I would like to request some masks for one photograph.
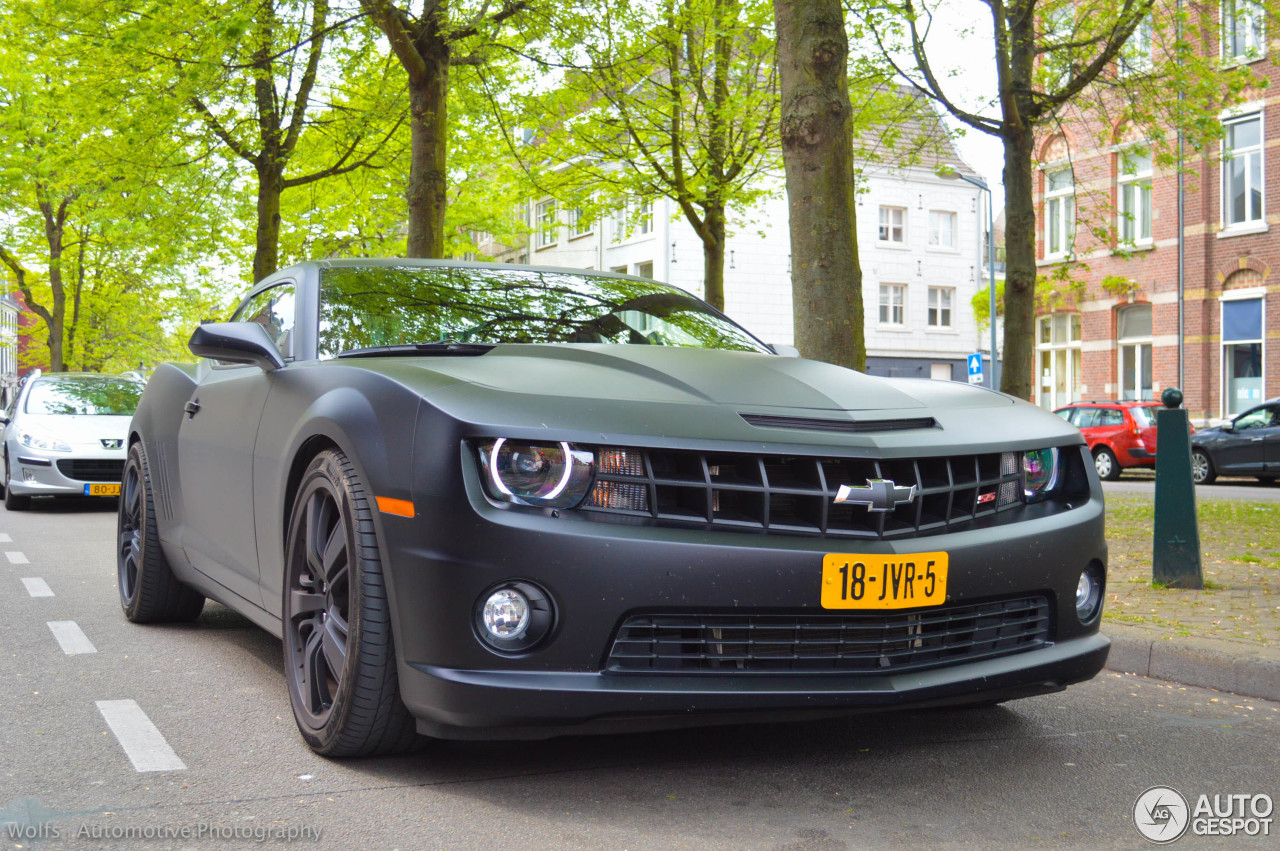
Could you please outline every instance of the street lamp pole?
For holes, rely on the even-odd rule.
[[[997,314],[995,288],[995,257],[994,234],[993,197],[991,187],[981,178],[968,176],[957,171],[952,171],[942,176],[949,178],[957,178],[977,187],[986,193],[988,220],[989,312],[992,382],[992,389],[999,390],[1000,386],[997,369],[997,341],[996,324]]]

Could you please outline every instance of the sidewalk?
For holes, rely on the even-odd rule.
[[[1260,510],[1260,523],[1250,527],[1252,541],[1232,541],[1219,538],[1201,516],[1202,561],[1206,590],[1154,589],[1151,584],[1151,533],[1148,527],[1145,549],[1137,533],[1128,539],[1113,540],[1111,523],[1107,526],[1111,553],[1102,631],[1113,640],[1108,669],[1211,688],[1250,697],[1280,701],[1280,526],[1275,525],[1272,513]],[[1112,513],[1113,493],[1108,493],[1108,515]],[[1123,511],[1122,495],[1113,497]]]

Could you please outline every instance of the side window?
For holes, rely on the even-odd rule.
[[[1054,412],[1060,417],[1068,422],[1072,422],[1077,409],[1071,408],[1067,408]]]
[[[1100,409],[1100,415],[1098,425],[1105,426],[1119,426],[1123,425],[1123,412],[1118,409]]]
[[[295,290],[292,282],[273,287],[255,295],[243,302],[233,315],[230,321],[255,322],[262,325],[268,332],[284,359],[288,360],[293,358],[293,337],[295,305]]]
[[[1097,425],[1099,409],[1093,408],[1080,408],[1076,410],[1076,414],[1072,421],[1078,428],[1087,428]]]
[[[1239,417],[1234,423],[1234,427],[1237,431],[1268,427],[1273,424],[1273,416],[1272,409],[1268,408],[1258,408]]]

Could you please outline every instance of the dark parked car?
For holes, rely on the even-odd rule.
[[[1156,413],[1162,406],[1160,402],[1140,401],[1093,401],[1077,403],[1055,410],[1054,413],[1067,420],[1081,430],[1092,455],[1096,471],[1102,479],[1111,480],[1117,479],[1124,468],[1137,467],[1154,468],[1157,443]]]
[[[1280,477],[1280,397],[1267,401],[1237,416],[1228,423],[1199,431],[1192,437],[1192,460],[1193,480],[1198,484],[1212,483],[1218,475],[1253,476],[1264,482],[1273,482]]]
[[[523,738],[806,713],[985,703],[1059,690],[1099,672],[1110,644],[1098,631],[1106,571],[1102,491],[1080,432],[1058,418],[1007,396],[946,381],[878,379],[820,362],[781,356],[708,305],[679,290],[648,280],[579,271],[424,261],[310,262],[278,272],[253,288],[227,323],[202,325],[190,338],[199,366],[166,365],[155,371],[132,423],[119,520],[119,594],[129,620],[192,620],[211,596],[281,637],[292,707],[302,736],[317,752],[337,756],[406,750],[421,738]]]

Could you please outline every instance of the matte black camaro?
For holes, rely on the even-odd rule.
[[[303,737],[317,752],[335,756],[392,752],[440,738],[520,738],[817,713],[992,702],[1059,690],[1099,672],[1109,645],[1098,629],[1107,557],[1101,489],[1079,430],[1049,413],[997,393],[943,381],[879,379],[819,362],[778,355],[723,315],[684,292],[648,280],[564,270],[422,261],[305,262],[255,285],[228,322],[202,325],[190,338],[199,366],[165,365],[154,372],[132,422],[119,516],[118,579],[124,613],[136,622],[193,620],[212,597],[281,637],[291,704]]]

